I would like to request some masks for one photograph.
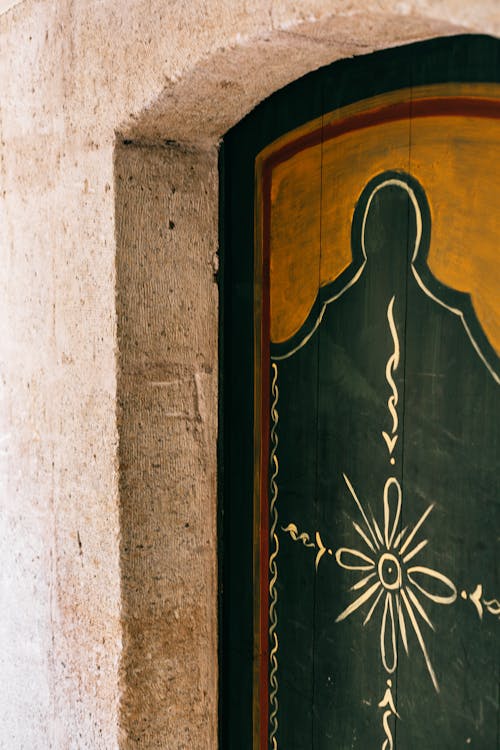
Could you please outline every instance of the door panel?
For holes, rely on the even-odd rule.
[[[500,340],[498,241],[500,237],[498,156],[500,151],[499,43],[483,36],[434,41],[338,64],[307,77],[267,101],[225,138],[221,165],[225,206],[223,235],[223,452],[221,716],[223,746],[262,750],[328,750],[348,748],[497,748],[499,719],[499,642],[498,487]]]

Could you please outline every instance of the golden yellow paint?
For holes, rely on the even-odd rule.
[[[297,332],[304,320],[304,312],[309,310],[315,299],[320,282],[321,151],[321,146],[317,145],[302,152],[297,157],[277,166],[273,172],[271,195],[272,204],[270,234],[271,249],[270,260],[270,296],[271,336],[274,341],[273,333],[289,338],[288,331]]]
[[[500,153],[500,121],[486,118],[443,116],[418,118],[405,120],[373,126],[348,133],[303,151],[277,166],[272,174],[270,256],[271,338],[273,342],[284,342],[300,329],[312,307],[319,288],[335,279],[351,261],[350,232],[355,205],[366,183],[376,174],[389,169],[403,169],[416,177],[424,188],[431,208],[432,229],[429,265],[434,275],[447,286],[470,294],[478,318],[493,347],[500,352],[500,323],[498,242],[500,238],[500,171],[497,166]],[[449,95],[500,95],[498,88],[470,86],[451,89],[448,85],[444,92]],[[376,106],[404,100],[405,92],[397,92],[383,98],[377,97]],[[342,111],[343,117],[369,108],[368,101]],[[414,97],[430,95],[431,89],[414,92]],[[282,139],[263,154],[263,158],[283,143]],[[340,119],[338,111],[327,116],[326,120]],[[318,126],[317,121],[306,126],[309,131]],[[434,87],[431,94],[443,93]]]

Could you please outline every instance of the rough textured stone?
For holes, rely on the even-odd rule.
[[[214,261],[217,250],[217,222],[209,207],[217,202],[217,151],[198,153],[176,148],[140,148],[129,146],[117,151],[116,173],[117,237],[117,305],[120,372],[118,384],[120,451],[121,545],[124,633],[122,726],[124,748],[162,748],[167,744],[180,750],[199,746],[216,747],[214,718],[217,702],[217,674],[214,652],[216,641],[216,520],[217,288],[214,278]],[[193,242],[192,225],[201,229]]]
[[[208,748],[216,746],[216,615],[215,464],[217,296],[213,278],[217,215],[216,146],[223,133],[263,98],[299,75],[339,58],[433,36],[469,31],[499,34],[500,10],[497,0],[466,3],[461,0],[209,0],[152,0],[81,2],[65,0],[24,0],[1,15],[10,2],[0,4],[0,298],[0,383],[1,584],[0,589],[0,746],[12,749]],[[167,140],[178,146],[157,148]]]

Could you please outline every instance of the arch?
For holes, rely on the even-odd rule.
[[[123,140],[144,144],[163,144],[173,147],[177,144],[208,149],[217,144],[222,136],[261,101],[286,85],[310,72],[335,61],[437,37],[468,33],[500,34],[500,25],[485,8],[483,22],[461,6],[452,13],[444,6],[440,11],[408,6],[399,11],[389,2],[378,3],[376,11],[371,11],[366,3],[357,0],[338,12],[313,12],[304,20],[303,14],[284,9],[274,22],[273,15],[257,29],[246,35],[235,34],[220,41],[218,46],[201,50],[195,62],[171,78],[163,88],[149,94],[149,101],[139,110],[125,116],[117,127],[118,142]]]
[[[218,190],[218,145],[221,137],[263,99],[300,76],[336,60],[410,42],[469,31],[495,33],[494,3],[481,21],[452,3],[431,14],[412,4],[407,12],[393,12],[393,3],[384,2],[372,13],[358,0],[336,14],[316,13],[304,21],[286,4],[277,21],[259,19],[260,27],[243,37],[229,34],[206,46],[197,57],[163,87],[142,97],[150,101],[119,120],[116,130],[115,163],[115,218],[117,229],[117,305],[119,350],[118,419],[120,470],[120,555],[124,633],[121,667],[121,725],[123,749],[150,745],[216,747],[217,738],[217,455],[217,300],[219,195]],[[168,247],[168,256],[157,251]]]

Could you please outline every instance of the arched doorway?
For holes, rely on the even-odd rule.
[[[224,208],[223,383],[224,435],[222,685],[224,746],[263,750],[391,747],[495,747],[498,729],[498,626],[500,586],[495,531],[498,525],[497,475],[500,324],[498,312],[498,180],[493,156],[500,148],[499,43],[486,37],[463,37],[424,43],[336,64],[302,79],[269,99],[225,137],[222,162]]]

